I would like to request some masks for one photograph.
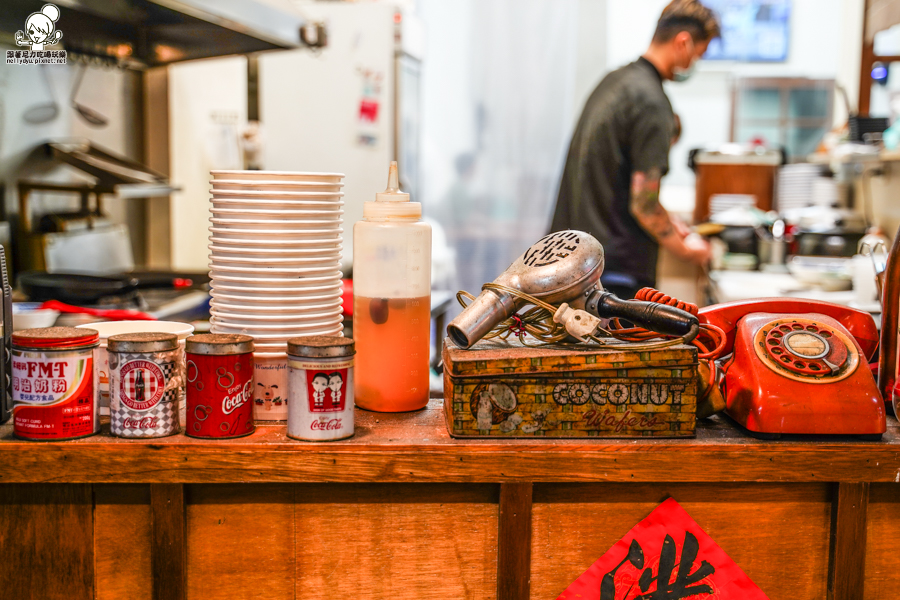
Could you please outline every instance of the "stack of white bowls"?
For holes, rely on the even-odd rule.
[[[287,413],[287,384],[286,341],[293,337],[305,335],[342,335],[341,272],[343,174],[251,171],[213,171],[210,227],[211,329],[213,333],[239,333],[253,336],[255,340],[254,415],[259,420],[285,420]]]

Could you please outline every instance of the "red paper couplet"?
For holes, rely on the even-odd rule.
[[[557,600],[676,600],[687,598],[702,600],[768,600],[766,596],[714,541],[701,528],[674,499],[670,497],[633,528],[562,593]]]

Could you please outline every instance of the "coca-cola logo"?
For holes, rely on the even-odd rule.
[[[342,418],[336,418],[329,420],[314,420],[311,424],[311,430],[316,431],[329,431],[340,430],[342,427]]]
[[[166,385],[166,379],[162,369],[154,362],[147,360],[133,360],[123,365],[119,371],[118,380],[119,394],[122,401],[128,408],[139,411],[146,411],[157,405],[163,397]]]
[[[123,428],[128,429],[153,429],[158,427],[159,419],[158,417],[145,417],[138,419],[126,418],[123,423]]]
[[[252,392],[251,381],[247,381],[241,390],[230,396],[226,395],[223,399],[222,404],[222,410],[225,415],[230,414],[238,408],[252,400]]]

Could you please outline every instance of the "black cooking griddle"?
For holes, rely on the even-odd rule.
[[[76,274],[31,271],[20,274],[18,278],[18,285],[31,301],[36,302],[55,300],[71,304],[93,304],[102,298],[113,296],[124,296],[135,292],[138,288],[138,280],[130,276],[113,276],[107,277]]]

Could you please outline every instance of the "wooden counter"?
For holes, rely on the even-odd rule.
[[[341,443],[309,444],[286,439],[283,424],[262,425],[251,437],[215,442],[177,436],[153,441],[120,440],[103,435],[62,443],[14,441],[8,424],[0,432],[0,599],[231,598],[552,599],[663,499],[672,495],[772,599],[895,598],[900,579],[900,429],[892,417],[883,442],[813,439],[761,442],[745,436],[720,418],[701,423],[695,440],[454,440],[446,433],[439,399],[420,412],[393,416],[357,411],[357,436]]]

